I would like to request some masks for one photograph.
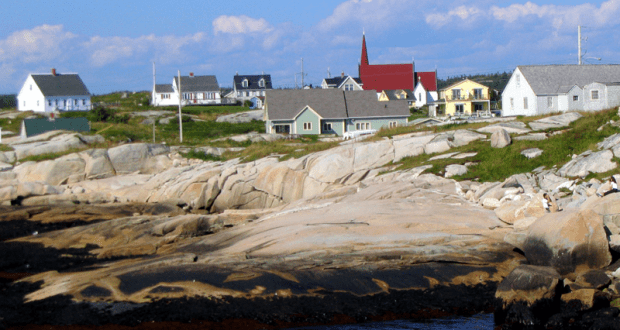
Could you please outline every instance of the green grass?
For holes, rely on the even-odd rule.
[[[222,157],[210,154],[205,153],[207,152],[202,151],[190,150],[189,152],[185,153],[181,153],[181,156],[185,158],[192,159],[200,159],[204,161],[222,161],[226,159]]]
[[[86,148],[75,148],[67,150],[67,151],[55,153],[50,153],[38,155],[29,156],[19,160],[19,161],[23,163],[28,161],[32,161],[36,162],[54,159],[70,154],[82,151],[88,149],[89,149],[93,147],[90,147]]]
[[[450,152],[477,152],[476,156],[461,160],[445,159],[428,162],[433,155],[422,155],[415,157],[408,157],[400,161],[398,170],[430,164],[434,167],[428,171],[440,175],[447,165],[454,164],[464,164],[469,161],[477,164],[469,167],[467,174],[453,178],[460,180],[475,180],[484,182],[491,181],[502,181],[515,174],[529,172],[541,166],[550,168],[556,165],[560,167],[572,159],[573,154],[580,154],[588,150],[597,150],[596,145],[610,135],[620,132],[618,128],[608,125],[600,132],[596,129],[611,119],[618,120],[616,109],[594,113],[583,113],[584,117],[572,123],[568,132],[549,137],[546,141],[515,141],[509,146],[502,148],[491,148],[489,141],[476,141],[462,147],[450,149]],[[531,159],[521,155],[521,151],[531,148],[538,148],[544,151],[541,156]],[[588,178],[592,177],[601,178],[606,177],[617,172],[616,170],[609,173],[591,174]]]

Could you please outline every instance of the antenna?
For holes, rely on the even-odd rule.
[[[327,74],[328,78],[331,78],[330,68],[328,66],[327,70]]]
[[[586,49],[583,53],[582,50],[582,40],[587,42],[588,38],[589,37],[582,38],[581,34],[581,30],[582,26],[578,26],[578,65],[582,65],[584,59],[594,59],[600,61],[601,61],[601,58],[593,57],[585,57],[586,53],[587,55],[587,51]]]

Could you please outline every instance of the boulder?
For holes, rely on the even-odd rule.
[[[530,264],[544,266],[552,266],[562,274],[583,271],[590,269],[598,269],[608,266],[611,261],[611,256],[602,217],[591,210],[576,211],[568,210],[566,211],[546,214],[529,227],[526,240],[523,247],[523,251]]]
[[[516,268],[507,276],[502,281],[499,285],[496,292],[495,297],[501,300],[505,307],[511,304],[519,302],[523,302],[530,306],[536,302],[545,299],[553,300],[556,296],[556,289],[561,280],[560,274],[552,267],[528,265],[521,265]]]
[[[545,140],[548,138],[547,137],[546,133],[533,133],[524,135],[520,136],[517,136],[512,139],[516,140],[520,140],[539,141]]]
[[[612,159],[614,156],[613,152],[609,150],[605,150],[598,152],[594,152],[588,151],[578,156],[566,164],[558,170],[558,174],[565,177],[584,177],[591,173],[601,173],[610,171],[614,169],[618,166]]]
[[[85,166],[84,170],[87,180],[100,179],[110,177],[116,175],[114,168],[111,162],[106,149],[91,149],[79,153],[79,155],[85,162]]]
[[[611,278],[604,272],[606,271],[595,269],[597,270],[589,270],[585,272],[578,274],[575,280],[574,284],[579,286],[582,288],[602,289],[607,286],[611,283]]]
[[[606,138],[601,142],[596,145],[600,149],[611,149],[619,145],[620,143],[620,133],[616,133]]]
[[[563,294],[560,299],[565,303],[568,303],[574,301],[579,301],[581,306],[580,306],[579,310],[583,311],[589,309],[593,307],[597,296],[603,294],[599,290],[593,289],[579,289]],[[574,306],[574,304],[571,305]]]
[[[249,111],[236,113],[228,115],[220,116],[216,119],[216,122],[243,123],[254,121],[262,121],[264,114],[264,110],[252,110],[254,111]]]
[[[570,112],[559,115],[543,118],[529,123],[529,126],[535,131],[537,131],[549,129],[566,127],[570,125],[570,123],[582,117],[582,115],[577,112]]]
[[[505,122],[497,124],[490,125],[476,130],[479,131],[477,132],[492,134],[499,130],[504,130],[511,134],[522,134],[530,132],[525,123],[517,121],[512,121],[510,122]]]
[[[128,144],[108,149],[108,154],[111,162],[117,174],[127,174],[141,171],[146,168],[147,160],[152,157],[158,155],[170,153],[170,148],[165,145],[140,143],[133,144]]]
[[[16,166],[13,170],[17,175],[17,179],[21,182],[27,182],[42,181],[52,185],[58,185],[68,183],[70,176],[76,178],[75,174],[84,174],[85,168],[85,162],[79,155],[74,153],[59,158],[54,160],[50,160],[34,163],[36,162],[27,162]]]
[[[495,213],[498,218],[504,222],[510,224],[514,224],[515,222],[528,216],[542,216],[543,212],[539,207],[535,213],[529,210],[532,203],[531,201],[520,200],[516,201],[512,200],[513,201],[507,201],[503,203],[499,207],[495,209]]]
[[[511,144],[511,140],[510,136],[506,130],[502,129],[498,129],[492,134],[491,139],[491,147],[496,148],[503,148]]]
[[[452,165],[448,165],[445,169],[445,178],[461,175],[463,175],[467,173],[467,168],[465,165],[453,164]]]
[[[543,150],[536,148],[532,148],[524,150],[520,153],[529,159],[538,157],[538,156],[542,155],[543,151]]]

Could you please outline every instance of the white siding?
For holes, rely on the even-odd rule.
[[[577,111],[583,109],[583,105],[584,99],[583,90],[577,86],[575,86],[568,92],[567,96],[568,106],[568,111]],[[577,100],[574,100],[576,96]]]
[[[532,89],[518,68],[513,73],[502,94],[502,116],[510,116],[525,115],[527,116],[536,115],[538,111],[539,102],[537,102],[537,98]],[[526,110],[524,107],[524,98],[528,99],[527,104],[528,106]]]
[[[24,84],[17,97],[18,104],[17,109],[20,111],[28,111],[45,112],[45,99],[41,91],[35,82],[31,75],[29,75],[26,80]]]
[[[561,94],[563,95],[558,95],[558,111],[560,111],[564,112],[568,110],[569,106],[569,102],[568,95],[566,94]]]
[[[610,86],[607,86],[608,107],[609,108],[616,107],[620,106],[620,86],[614,85]]]
[[[597,111],[602,110],[608,108],[607,95],[607,86],[603,84],[597,83],[592,83],[584,86],[584,103],[583,110],[588,111]],[[593,99],[592,96],[593,91],[596,91],[598,95],[598,99]]]

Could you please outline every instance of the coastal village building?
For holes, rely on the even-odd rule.
[[[211,75],[197,76],[190,72],[189,76],[181,76],[181,89],[183,105],[217,105],[222,104],[220,89],[219,85],[215,76]],[[171,85],[162,85],[156,84],[153,88],[152,104],[156,106],[178,106],[179,102],[178,83],[180,78],[175,76]]]
[[[348,75],[344,76],[344,71],[340,77],[324,78],[321,84],[321,88],[326,89],[339,89],[348,91],[357,90],[363,90],[363,84],[360,78],[355,78]]]
[[[488,87],[469,79],[464,80],[451,85],[441,90],[439,96],[440,100],[437,102],[439,105],[439,114],[451,116],[475,115],[484,112],[490,112],[490,96]]]
[[[530,65],[526,66],[519,66],[515,69],[502,94],[502,116],[508,116],[524,115],[529,116],[568,111],[597,111],[620,106],[620,65]]]
[[[387,101],[402,100],[406,101],[408,106],[411,107],[415,104],[416,99],[412,91],[404,89],[397,90],[385,90],[380,93],[378,97],[379,101]]]
[[[17,110],[22,111],[48,112],[61,111],[87,111],[92,109],[91,100],[91,95],[78,74],[58,74],[55,69],[51,69],[51,73],[47,74],[30,74],[27,78],[17,97]]]
[[[232,96],[238,100],[242,101],[249,100],[256,96],[261,97],[265,97],[265,91],[273,88],[272,85],[271,75],[267,74],[255,75],[238,75],[238,74],[234,76],[233,83],[233,87]]]
[[[282,133],[307,135],[334,134],[341,136],[348,132],[367,130],[377,130],[383,127],[393,127],[406,125],[410,114],[406,101],[379,102],[375,91],[344,91],[337,89],[309,89],[307,90],[275,90],[267,91],[264,115],[267,133]]]
[[[359,76],[363,84],[364,90],[374,90],[379,93],[384,90],[397,90],[401,89],[414,90],[419,82],[424,86],[424,90],[428,93],[437,92],[437,83],[436,72],[415,72],[415,62],[402,64],[385,64],[373,65],[369,64],[366,42],[364,33],[362,43],[362,48],[361,59],[359,67]]]

